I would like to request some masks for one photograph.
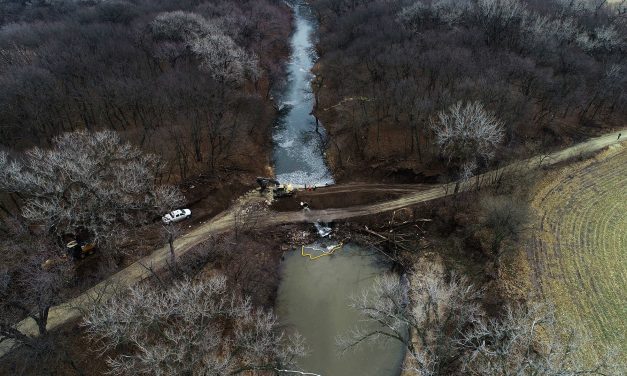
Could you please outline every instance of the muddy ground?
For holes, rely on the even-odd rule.
[[[276,211],[294,211],[301,210],[300,203],[305,202],[309,205],[310,209],[315,210],[327,208],[343,208],[380,202],[400,197],[401,193],[371,192],[359,192],[349,195],[343,193],[325,192],[322,189],[309,192],[303,191],[295,193],[294,196],[273,201],[271,208]]]

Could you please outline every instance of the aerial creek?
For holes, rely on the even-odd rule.
[[[381,346],[364,345],[343,354],[336,342],[339,336],[347,334],[358,326],[362,328],[367,324],[361,321],[358,313],[349,306],[350,298],[371,285],[375,277],[388,271],[390,267],[374,253],[364,247],[351,243],[338,246],[339,240],[325,237],[303,249],[299,248],[287,253],[282,266],[282,279],[279,287],[276,310],[283,323],[288,329],[297,331],[306,339],[308,354],[300,360],[300,366],[304,371],[329,376],[361,375],[366,376],[394,376],[400,374],[400,367],[404,353],[400,344],[387,341]],[[274,145],[273,160],[276,177],[281,183],[290,183],[296,186],[333,184],[334,180],[325,162],[322,140],[325,136],[323,126],[316,127],[316,120],[312,114],[314,99],[310,84],[314,77],[311,71],[316,59],[314,47],[315,20],[306,4],[301,2],[293,4],[295,29],[291,41],[292,50],[287,69],[287,83],[280,98],[282,113],[273,135]],[[312,217],[312,228],[316,219]]]

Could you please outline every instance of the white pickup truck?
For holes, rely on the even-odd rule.
[[[178,222],[191,216],[191,210],[187,209],[178,209],[166,214],[162,217],[162,221],[164,224],[168,224]]]

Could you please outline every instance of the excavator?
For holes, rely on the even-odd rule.
[[[66,244],[67,253],[75,260],[83,259],[87,256],[92,255],[95,251],[95,245],[94,243],[72,240]]]
[[[291,184],[282,184],[277,180],[272,178],[259,177],[258,176],[256,180],[259,185],[262,193],[269,189],[272,189],[273,195],[274,198],[291,197],[295,192],[295,190]]]
[[[77,262],[85,258],[94,254],[96,250],[96,246],[93,242],[78,240],[74,237],[66,243],[66,253],[57,256],[46,260],[41,264],[42,269],[48,270],[54,267],[58,264],[64,262],[69,258]]]

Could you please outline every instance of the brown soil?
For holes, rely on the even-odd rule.
[[[308,192],[302,191],[297,193],[293,196],[274,200],[271,207],[273,210],[281,212],[286,211],[295,211],[301,209],[300,202],[306,202],[312,210],[331,207],[338,208],[342,208],[384,201],[400,197],[401,193],[371,192],[356,192],[350,195],[344,193],[326,192]]]
[[[185,182],[182,189],[186,197],[188,203],[186,207],[192,210],[192,217],[184,223],[185,227],[192,229],[205,222],[219,213],[224,211],[230,207],[235,200],[256,187],[256,177],[264,173],[260,171],[253,172],[241,172],[230,176],[222,180],[211,180],[202,176],[198,177],[193,180]]]

